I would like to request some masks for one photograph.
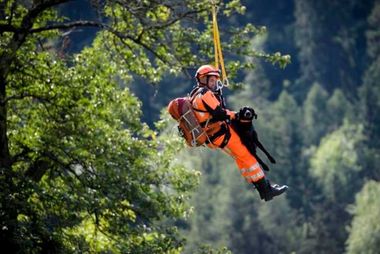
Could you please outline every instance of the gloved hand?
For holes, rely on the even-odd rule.
[[[238,119],[240,120],[251,121],[253,120],[253,118],[257,119],[257,115],[254,110],[253,108],[245,106],[246,107],[241,108],[239,112],[239,115]]]

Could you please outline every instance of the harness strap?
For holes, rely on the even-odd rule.
[[[209,111],[205,110],[201,110],[193,107],[193,110],[199,112],[206,113]]]
[[[219,137],[223,135],[224,135],[224,138],[220,146],[219,144],[219,147],[223,149],[227,144],[231,136],[231,134],[229,130],[228,129],[227,124],[223,124],[220,129],[215,134],[210,137],[208,141],[206,141],[206,144],[209,144],[211,141],[211,143]]]
[[[223,140],[220,146],[218,146],[222,149],[226,146],[229,141],[231,137],[231,134],[229,130],[227,129]]]
[[[218,121],[211,119],[209,119],[205,121],[200,123],[201,127],[204,128],[205,128],[210,125],[218,122]]]

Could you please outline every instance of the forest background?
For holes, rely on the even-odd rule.
[[[243,106],[252,106],[259,115],[254,124],[262,141],[277,161],[268,173],[270,180],[290,186],[286,194],[266,203],[260,200],[255,190],[243,181],[231,158],[220,152],[204,148],[188,149],[178,135],[174,122],[165,111],[171,98],[187,95],[195,84],[194,73],[198,66],[213,62],[210,1],[80,1],[49,0],[45,1],[0,1],[0,142],[1,195],[0,218],[1,242],[15,253],[223,253],[230,252],[236,253],[376,253],[380,246],[380,109],[380,2],[375,0],[339,0],[229,1],[219,2],[218,18],[227,67],[232,87],[223,89],[228,108],[236,110]]]

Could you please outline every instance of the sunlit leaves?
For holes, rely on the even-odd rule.
[[[351,125],[346,121],[341,128],[323,138],[320,145],[314,154],[311,160],[311,165],[310,174],[315,177],[322,186],[325,192],[325,195],[334,200],[342,197],[343,193],[351,193],[350,191],[353,186],[352,183],[359,174],[358,174],[362,169],[358,155],[358,147],[363,139],[363,130],[361,125]]]
[[[373,181],[368,181],[364,186],[362,190],[356,194],[355,203],[351,206],[349,210],[353,216],[354,216],[349,230],[350,234],[346,242],[347,246],[346,250],[348,254],[365,253],[370,253],[372,254],[377,253],[380,246],[380,224],[376,222],[380,216],[380,201],[379,197],[380,193],[380,186],[379,182]]]

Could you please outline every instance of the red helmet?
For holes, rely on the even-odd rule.
[[[220,75],[220,71],[218,69],[211,65],[202,65],[201,68],[200,66],[196,72],[195,77],[197,79],[198,83],[202,84],[199,79],[202,77],[207,76],[217,76],[219,79]]]

